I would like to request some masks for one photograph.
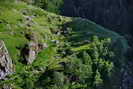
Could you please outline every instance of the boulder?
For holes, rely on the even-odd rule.
[[[0,79],[4,79],[7,75],[12,73],[13,71],[13,66],[12,61],[10,57],[7,49],[4,43],[5,42],[0,40]]]

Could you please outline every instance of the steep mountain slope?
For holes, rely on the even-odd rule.
[[[88,20],[83,19],[79,18],[70,18],[57,15],[47,12],[41,9],[21,2],[19,3],[12,3],[0,2],[0,38],[4,43],[10,55],[13,67],[11,73],[3,77],[1,76],[6,67],[2,64],[7,64],[6,62],[1,60],[6,60],[6,58],[3,59],[3,55],[7,55],[0,48],[0,87],[6,89],[9,87],[13,89],[90,89],[108,89],[109,86],[112,89],[118,89],[121,87],[125,88],[125,87],[130,86],[125,83],[132,82],[126,78],[128,77],[123,77],[123,73],[125,73],[125,67],[127,60],[125,54],[129,47],[125,38],[121,36],[116,33],[102,27]]]
[[[66,16],[79,17],[81,17],[89,19],[97,23],[98,24],[100,24],[105,27],[117,32],[122,33],[130,33],[129,31],[133,32],[132,31],[132,9],[133,11],[132,7],[132,3],[133,4],[131,0],[100,0],[99,1],[95,0],[64,0],[64,7],[62,9],[62,14]]]

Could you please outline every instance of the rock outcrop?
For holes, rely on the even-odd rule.
[[[26,45],[22,51],[22,55],[24,58],[27,64],[32,64],[32,63],[36,58],[38,53],[43,50],[43,49],[48,47],[46,43],[40,44],[42,43],[31,42],[30,43]]]
[[[12,73],[13,71],[13,66],[12,61],[10,57],[7,49],[3,41],[0,40],[0,79],[4,79],[7,75]]]
[[[8,85],[4,85],[2,88],[3,89],[12,89],[12,87]],[[0,89],[1,89],[1,88],[0,88]]]

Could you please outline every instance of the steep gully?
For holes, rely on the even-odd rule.
[[[127,54],[128,59],[129,59],[121,69],[121,84],[119,88],[120,89],[132,89],[133,85],[133,74],[131,70],[133,69],[133,60],[132,62],[133,47],[132,42],[133,44],[133,30],[132,32],[133,26],[133,0],[64,0],[64,5],[62,9],[61,8],[62,15],[73,17],[79,17],[86,18],[95,22],[105,27],[106,28],[108,28],[124,36],[128,41],[131,48]]]

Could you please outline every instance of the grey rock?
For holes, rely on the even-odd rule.
[[[0,40],[0,79],[4,79],[7,75],[12,73],[13,71],[13,66],[12,61],[10,57],[7,49],[4,43],[5,42]]]
[[[24,16],[27,21],[33,21],[33,16]]]
[[[30,42],[23,50],[22,52],[24,52],[24,55],[23,55],[27,63],[28,64],[32,64],[32,63],[36,58],[38,53],[43,50],[43,49],[48,47],[49,46],[45,43],[42,43]]]
[[[38,48],[37,44],[33,42],[31,42],[27,45],[28,46],[24,48],[24,53],[25,59],[28,65],[29,64],[30,64],[35,60]]]
[[[4,89],[12,89],[12,87],[8,85],[5,85],[1,88]]]
[[[59,40],[52,40],[50,41],[56,44],[59,44],[60,43]]]

